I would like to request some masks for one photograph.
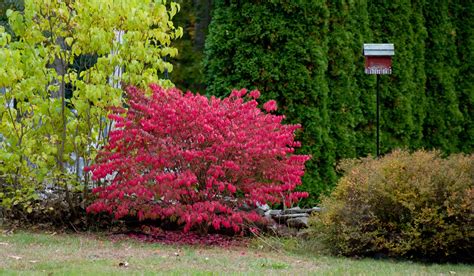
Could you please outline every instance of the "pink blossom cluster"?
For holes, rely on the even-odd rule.
[[[98,156],[96,164],[85,169],[92,172],[94,180],[103,184],[93,190],[98,198],[87,208],[90,213],[107,212],[115,215],[116,220],[129,215],[142,219],[171,219],[183,224],[185,232],[199,225],[216,229],[226,228],[238,232],[251,222],[256,222],[262,218],[253,211],[243,211],[243,207],[266,203],[271,204],[283,203],[290,206],[309,194],[302,192],[292,192],[301,182],[305,162],[311,157],[294,153],[294,148],[301,144],[294,140],[296,131],[301,126],[281,124],[284,117],[268,113],[277,109],[276,102],[270,101],[264,104],[266,112],[259,109],[257,100],[261,93],[257,91],[236,90],[228,97],[223,99],[182,92],[177,89],[165,89],[156,85],[150,85],[151,95],[134,87],[127,88],[128,110],[116,108],[110,118],[116,122],[116,129],[110,133],[109,143]],[[112,180],[103,182],[106,176],[113,176]]]

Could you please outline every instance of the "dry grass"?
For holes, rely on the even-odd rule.
[[[142,243],[131,240],[112,242],[108,237],[91,234],[74,234],[36,233],[21,231],[11,234],[0,234],[0,274],[78,275],[155,274],[185,274],[200,275],[229,274],[269,274],[298,275],[318,274],[399,275],[458,274],[474,274],[473,266],[463,265],[428,265],[405,262],[367,260],[357,260],[329,257],[308,252],[304,254],[289,253],[283,247],[276,249],[265,242],[254,243],[249,247],[238,247],[228,248],[210,247],[168,246],[157,244]]]

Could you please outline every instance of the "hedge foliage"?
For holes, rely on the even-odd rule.
[[[375,153],[375,77],[363,73],[362,43],[394,43],[393,75],[380,77],[381,101],[381,149],[384,154],[398,147],[439,149],[448,153],[463,151],[468,153],[474,150],[473,138],[474,96],[472,61],[473,5],[459,0],[434,4],[422,0],[382,1],[320,0],[296,1],[277,0],[271,1],[251,1],[215,0],[206,44],[204,67],[209,94],[225,96],[234,88],[246,87],[261,90],[263,99],[275,98],[289,122],[302,124],[303,130],[299,135],[303,145],[300,152],[313,155],[304,179],[303,189],[309,191],[315,201],[321,192],[326,191],[336,183],[335,162],[344,158],[353,158]]]
[[[324,199],[322,203],[323,212],[317,217],[315,226],[322,234],[321,236],[334,253],[350,256],[370,256],[383,254],[392,257],[409,257],[433,261],[473,261],[474,241],[474,154],[468,155],[456,154],[443,159],[439,152],[418,151],[411,154],[406,151],[397,150],[380,159],[367,158],[345,161],[342,166],[345,174],[340,180],[330,197]]]
[[[260,1],[256,2],[216,1],[206,44],[205,74],[208,86],[207,90],[210,94],[224,96],[228,94],[232,88],[245,87],[252,89],[258,88],[262,93],[262,100],[277,99],[281,111],[287,118],[287,122],[301,122],[304,131],[299,134],[299,140],[303,143],[300,152],[311,153],[312,159],[306,164],[307,170],[304,181],[304,189],[312,194],[318,194],[328,187],[320,183],[331,183],[335,181],[334,164],[334,146],[329,137],[328,86],[325,73],[328,63],[327,51],[328,19],[329,13],[325,4],[320,1],[305,1],[298,4],[287,1]]]

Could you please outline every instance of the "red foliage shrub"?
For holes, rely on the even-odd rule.
[[[107,212],[115,215],[116,220],[125,216],[135,216],[139,219],[169,219],[185,225],[185,232],[196,226],[205,230],[212,225],[213,229],[228,228],[238,233],[246,223],[260,220],[258,213],[242,211],[244,205],[254,206],[258,203],[282,203],[290,206],[308,193],[291,191],[301,183],[305,163],[310,156],[294,154],[294,148],[300,145],[294,139],[294,132],[301,126],[281,124],[284,117],[262,112],[258,107],[259,91],[253,91],[246,97],[246,90],[235,91],[226,99],[210,98],[188,92],[184,94],[177,89],[166,90],[156,85],[150,85],[152,95],[148,96],[133,86],[127,89],[129,109],[116,111],[110,118],[116,122],[116,130],[110,132],[110,142],[99,155],[96,164],[86,169],[92,171],[94,180],[107,182],[93,191],[99,197],[88,208],[88,212]],[[274,102],[265,105],[270,110],[277,109]],[[106,176],[113,180],[105,181]]]

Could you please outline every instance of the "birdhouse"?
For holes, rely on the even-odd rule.
[[[365,68],[365,74],[392,74],[392,57],[394,54],[394,44],[364,44]]]

